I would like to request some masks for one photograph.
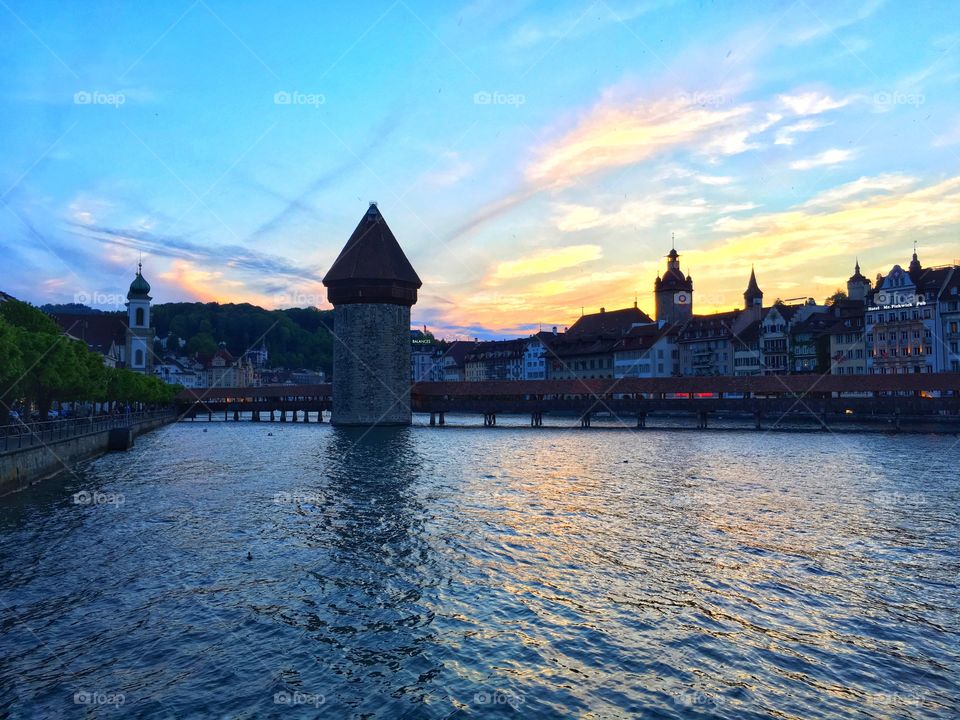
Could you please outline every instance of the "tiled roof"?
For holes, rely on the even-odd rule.
[[[107,354],[112,344],[123,346],[126,340],[126,333],[127,325],[125,315],[118,313],[86,313],[82,314],[60,313],[50,313],[52,318],[64,331],[86,343],[89,348],[101,354]]]
[[[636,324],[650,324],[654,321],[645,313],[637,307],[631,307],[622,309],[589,314],[582,316],[569,328],[565,334],[568,338],[587,335],[594,336],[608,336],[619,337],[625,334]]]
[[[323,280],[324,285],[331,286],[367,281],[382,283],[396,283],[414,288],[420,288],[422,283],[376,205],[372,203]]]

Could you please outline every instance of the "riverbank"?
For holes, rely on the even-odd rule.
[[[142,414],[128,419],[93,421],[88,425],[78,424],[54,431],[32,431],[12,440],[9,436],[4,439],[4,451],[0,456],[0,497],[22,490],[36,483],[63,472],[70,472],[79,463],[104,454],[117,446],[118,434],[130,433],[119,446],[132,445],[133,438],[176,420],[176,415],[173,411]]]

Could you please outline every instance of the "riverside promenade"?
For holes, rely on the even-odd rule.
[[[113,450],[124,450],[133,445],[134,437],[176,420],[176,416],[172,408],[124,414],[17,424],[0,426],[0,496],[23,489],[36,482],[65,471],[71,471],[76,464]]]

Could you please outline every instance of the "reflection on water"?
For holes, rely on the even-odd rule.
[[[960,489],[955,438],[714,433],[394,428],[369,431],[321,426],[213,423],[170,427],[139,439],[133,451],[101,458],[80,473],[43,484],[0,505],[0,632],[0,716],[27,717],[128,714],[141,717],[515,717],[800,718],[839,717],[954,718],[960,715],[958,694]]]

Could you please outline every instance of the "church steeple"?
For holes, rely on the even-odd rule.
[[[762,307],[763,297],[763,293],[758,284],[755,273],[755,269],[752,267],[747,289],[744,293],[745,307],[748,310],[753,307]]]
[[[922,267],[920,262],[918,258],[917,249],[917,244],[914,240],[914,250],[911,262],[909,266],[909,272],[912,276],[921,271]],[[917,278],[912,278],[915,280]]]

